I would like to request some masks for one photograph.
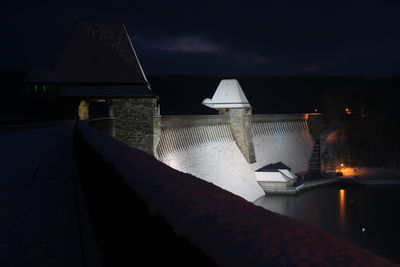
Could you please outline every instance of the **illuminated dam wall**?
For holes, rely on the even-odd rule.
[[[159,160],[172,167],[185,173],[189,173],[229,191],[241,196],[249,201],[253,201],[265,194],[256,181],[254,170],[271,163],[281,161],[291,167],[295,173],[307,171],[308,161],[312,152],[314,142],[309,130],[306,115],[300,115],[250,115],[250,124],[256,162],[249,164],[235,141],[228,115],[190,116],[161,116],[161,130],[158,144],[155,150],[155,155]]]

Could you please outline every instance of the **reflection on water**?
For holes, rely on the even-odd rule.
[[[400,214],[398,204],[400,201],[400,186],[349,186],[327,185],[322,187],[302,192],[293,196],[267,196],[257,201],[255,204],[280,214],[288,216],[302,222],[316,227],[343,238],[364,248],[398,263],[400,263],[400,248],[398,245],[400,238]]]
[[[341,233],[345,232],[346,222],[346,193],[345,189],[339,189],[339,229]]]

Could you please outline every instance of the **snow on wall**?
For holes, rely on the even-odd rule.
[[[228,124],[222,124],[218,125],[215,125],[183,127],[176,127],[163,129],[161,133],[161,137],[159,145],[157,147],[157,153],[158,157],[162,158],[168,155],[168,154],[193,148],[198,148],[211,142],[213,143],[217,142],[226,141],[233,141],[233,137],[230,129]]]
[[[252,124],[253,140],[257,162],[249,165],[233,139],[229,124],[225,123],[199,126],[197,122],[192,126],[176,124],[171,124],[162,129],[160,141],[156,150],[158,158],[164,163],[177,170],[194,175],[242,197],[249,201],[254,201],[264,194],[255,177],[254,171],[268,164],[281,161],[290,167],[294,173],[306,171],[308,167],[308,161],[313,149],[313,140],[310,134],[305,120],[298,119],[287,121],[258,121]]]
[[[309,131],[305,120],[294,120],[292,121],[271,121],[252,123],[252,129],[254,138],[253,139],[257,162],[251,165],[251,169],[254,171],[268,164],[281,161],[292,169],[293,173],[305,172],[308,168],[308,162],[312,152],[314,143],[313,139]]]
[[[162,162],[177,170],[194,175],[242,197],[249,201],[254,201],[264,195],[264,192],[258,184],[253,173],[249,167],[249,165],[234,141],[230,130],[229,125],[225,124],[196,127],[187,127],[166,129],[162,131],[159,145],[157,149],[158,157]]]

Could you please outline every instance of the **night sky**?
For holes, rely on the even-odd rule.
[[[0,54],[0,69],[11,69],[52,68],[56,61],[72,28],[74,21],[80,18],[119,18],[124,22],[133,41],[136,51],[147,74],[185,74],[218,76],[269,75],[353,75],[371,77],[380,77],[400,73],[400,1],[274,1],[264,1],[260,3],[248,1],[132,1],[115,0],[110,2],[100,1],[7,1],[0,8],[0,28],[2,35]]]

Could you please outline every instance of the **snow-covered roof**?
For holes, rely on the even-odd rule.
[[[224,79],[220,81],[220,82],[212,98],[212,99],[207,98],[203,100],[202,104],[208,107],[216,109],[223,109],[246,108],[251,108],[251,107],[239,83],[236,79]]]
[[[278,162],[266,165],[261,168],[255,171],[258,172],[267,172],[280,170],[280,169],[284,169],[289,171],[292,169],[284,163],[280,161]]]
[[[286,182],[292,179],[296,179],[296,176],[287,165],[280,161],[276,163],[269,164],[255,171],[255,173],[257,181],[274,182]]]
[[[296,178],[296,175],[286,169],[279,169],[275,171],[265,172],[255,172],[255,174],[257,181],[272,182],[287,182],[291,180]]]

